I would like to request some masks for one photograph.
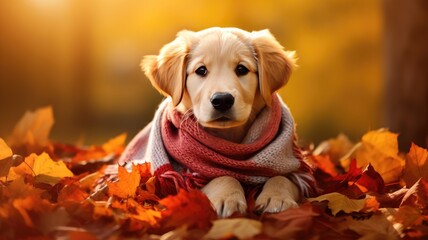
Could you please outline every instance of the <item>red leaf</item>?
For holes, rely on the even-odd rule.
[[[194,228],[207,229],[212,226],[212,221],[217,218],[217,214],[211,206],[210,202],[206,195],[201,192],[196,190],[188,192],[181,189],[178,194],[174,196],[170,196],[161,200],[160,205],[165,206],[166,210],[162,211],[162,225],[164,230],[172,229],[176,228],[180,226],[186,226],[190,228]]]

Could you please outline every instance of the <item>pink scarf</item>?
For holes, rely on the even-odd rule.
[[[175,194],[180,188],[189,189],[203,187],[206,183],[214,178],[225,175],[234,177],[242,183],[252,185],[265,183],[270,177],[281,175],[287,177],[299,187],[304,195],[309,195],[314,191],[315,181],[311,173],[310,167],[305,163],[299,149],[295,143],[294,122],[288,108],[277,95],[274,95],[272,107],[265,107],[258,115],[249,129],[247,134],[242,143],[234,143],[208,134],[197,122],[194,116],[183,118],[182,114],[173,109],[168,99],[162,103],[156,113],[152,123],[140,132],[128,145],[118,163],[124,164],[131,161],[136,162],[151,162],[152,173],[156,176],[160,195]]]

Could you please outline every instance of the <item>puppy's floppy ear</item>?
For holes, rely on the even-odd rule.
[[[292,69],[295,65],[296,60],[294,56],[296,52],[292,51],[284,51],[282,46],[280,44],[268,30],[262,30],[260,31],[255,31],[251,33],[252,42],[258,59],[258,72],[260,92],[265,101],[268,106],[271,106],[272,94],[286,84],[291,73]]]
[[[189,38],[192,32],[188,31],[182,31],[177,34],[177,38],[170,43],[165,45],[160,51],[159,55],[149,55],[144,57],[141,63],[142,69],[152,84],[159,92],[165,96],[170,96],[172,100],[173,105],[177,106],[180,102],[182,98],[185,86],[186,74],[186,65],[190,42],[188,38]]]

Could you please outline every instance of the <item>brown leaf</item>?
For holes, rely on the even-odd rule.
[[[109,190],[108,191],[110,195],[114,195],[124,199],[130,197],[134,197],[138,186],[139,186],[140,182],[140,173],[137,166],[133,165],[131,173],[128,172],[125,167],[119,166],[118,173],[119,181],[115,183],[108,183]]]
[[[264,216],[263,221],[263,232],[271,238],[280,239],[296,239],[297,237],[311,228],[313,222],[313,218],[319,216],[319,213],[315,212],[311,204],[304,204],[296,208],[288,209],[285,211],[275,214],[271,214]]]
[[[364,210],[365,208],[371,211],[375,203],[371,202],[370,203],[370,207],[366,208],[367,204],[367,201],[373,197],[368,197],[365,199],[350,199],[346,196],[342,194],[334,192],[332,193],[325,194],[315,198],[309,198],[308,200],[312,202],[315,201],[321,202],[324,201],[328,201],[328,206],[330,210],[331,210],[333,215],[335,215],[341,211],[345,212],[346,213],[358,212]]]
[[[421,178],[428,182],[428,150],[420,147],[413,143],[412,144],[409,152],[406,156],[406,161],[403,178],[406,183],[408,187],[412,186],[417,180]]]
[[[345,221],[341,224],[343,228],[344,227],[356,232],[362,236],[362,237],[358,239],[374,239],[372,240],[379,239],[399,239],[399,234],[390,221],[382,214],[378,213],[367,219],[362,219],[356,220],[348,216]]]

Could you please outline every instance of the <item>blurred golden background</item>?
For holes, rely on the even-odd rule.
[[[99,143],[122,132],[129,133],[128,140],[150,121],[157,106],[162,98],[152,87],[139,68],[140,59],[147,54],[156,54],[163,45],[174,39],[176,33],[181,29],[198,30],[214,26],[232,26],[251,31],[268,28],[287,49],[297,51],[299,68],[294,72],[289,83],[280,93],[291,109],[298,124],[298,133],[303,143],[317,142],[343,132],[356,141],[364,132],[389,125],[385,116],[384,29],[383,5],[381,0],[362,0],[356,1],[334,0],[312,1],[291,0],[199,1],[99,0],[23,0],[19,1],[0,1],[0,111],[1,115],[0,136],[8,136],[15,123],[26,110],[49,105],[53,106],[56,121],[53,132],[54,140],[73,143],[83,135],[87,144]]]

